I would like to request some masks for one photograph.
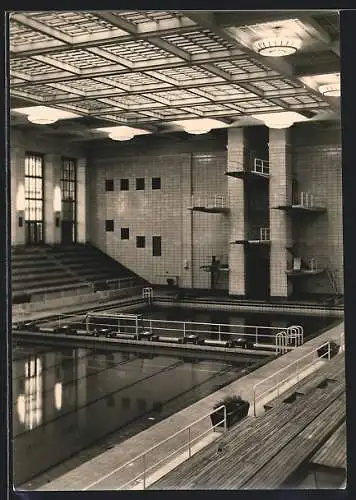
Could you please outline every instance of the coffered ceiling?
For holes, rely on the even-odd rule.
[[[29,124],[26,116],[15,110],[29,106],[45,106],[74,113],[78,117],[61,121],[60,125],[82,136],[96,137],[98,127],[129,126],[157,133],[178,129],[173,121],[204,118],[214,118],[229,124],[254,124],[258,114],[293,111],[314,119],[336,118],[339,112],[339,98],[324,96],[319,90],[320,85],[339,81],[340,66],[338,13],[334,11],[290,11],[236,11],[232,12],[178,11],[70,11],[14,12],[10,14],[10,61],[9,82],[13,125],[21,127]],[[299,38],[302,43],[301,49],[292,55],[284,57],[266,57],[253,50],[254,42],[275,29],[283,30]]]

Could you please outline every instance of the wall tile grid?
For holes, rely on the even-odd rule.
[[[341,149],[340,145],[320,145],[316,146],[299,146],[293,149],[293,171],[298,184],[298,190],[313,193],[315,200],[315,204],[326,206],[326,212],[318,215],[306,215],[297,219],[294,224],[294,237],[299,243],[301,255],[308,261],[312,258],[316,259],[319,267],[323,268],[328,267],[336,278],[339,293],[343,293],[343,255],[342,188]],[[305,290],[316,293],[332,293],[331,286],[325,274],[305,280]]]
[[[90,229],[90,238],[92,243],[151,282],[165,284],[168,277],[179,276],[180,286],[203,288],[210,286],[209,274],[199,267],[209,263],[213,254],[227,264],[228,215],[204,213],[188,210],[192,205],[192,196],[207,200],[207,196],[213,199],[216,193],[226,195],[226,178],[224,174],[226,166],[226,153],[182,153],[178,155],[143,156],[125,157],[118,159],[92,160],[90,170],[97,170],[96,176],[90,172],[91,180],[95,185],[91,192],[95,199],[91,203],[95,212],[95,217],[91,216],[91,226],[99,224],[104,230]],[[162,257],[152,257],[152,236],[162,236]],[[115,232],[105,232],[105,219],[115,219]],[[120,227],[128,227],[130,231],[130,240],[120,240]],[[146,236],[146,248],[136,248],[136,236]],[[152,177],[161,177],[161,190],[152,190]],[[129,178],[129,191],[120,191],[120,178]],[[114,192],[105,192],[105,179],[114,179]],[[140,177],[145,177],[145,190],[136,191],[136,180]],[[219,286],[227,288],[227,278],[222,274],[219,281]]]
[[[213,254],[231,267],[230,273],[221,274],[218,287],[229,288],[231,294],[244,295],[244,245],[231,245],[230,241],[245,237],[244,204],[244,181],[225,175],[226,170],[238,170],[242,164],[244,139],[242,129],[229,129],[229,152],[222,147],[223,138],[206,141],[191,140],[152,144],[148,151],[137,146],[125,147],[109,154],[104,146],[99,153],[92,148],[87,171],[84,158],[84,150],[65,141],[45,139],[32,133],[13,132],[11,138],[11,180],[12,244],[24,243],[24,230],[17,227],[16,210],[16,197],[18,186],[24,176],[24,155],[27,150],[45,154],[46,212],[46,232],[48,243],[54,238],[52,214],[53,187],[58,178],[61,155],[77,158],[79,167],[78,179],[80,186],[78,194],[82,204],[78,211],[80,241],[88,239],[102,250],[153,283],[166,283],[167,276],[179,276],[181,286],[203,288],[210,286],[210,274],[201,269],[201,265],[209,264]],[[305,259],[314,257],[321,266],[327,265],[335,273],[340,293],[343,293],[342,191],[341,148],[333,132],[328,131],[328,141],[323,143],[323,133],[316,129],[319,144],[311,143],[310,135],[303,129],[302,133],[296,132],[292,138],[293,175],[297,181],[299,191],[312,192],[318,202],[326,205],[326,214],[294,219],[292,225],[286,213],[271,208],[291,201],[291,170],[287,168],[288,159],[283,144],[275,136],[270,143],[269,157],[271,164],[270,195],[271,258],[271,295],[287,295],[284,261],[291,265],[291,257],[284,247],[292,242],[291,229],[293,225],[293,237],[298,243]],[[188,210],[193,196],[212,200],[216,194],[223,195],[230,209],[228,214],[212,214]],[[305,279],[305,292],[330,293],[330,285],[324,275]],[[152,236],[162,236],[162,257],[152,257]],[[130,178],[130,191],[120,191],[119,178]],[[145,191],[135,191],[137,177],[145,177]],[[130,240],[120,240],[120,227],[130,228]],[[151,177],[161,177],[161,190],[152,190]],[[146,236],[146,248],[136,248],[136,236]],[[114,232],[105,232],[105,222],[108,218],[115,221]],[[105,192],[105,179],[114,179],[114,192]]]
[[[223,264],[228,264],[229,227],[230,223],[229,213],[209,213],[194,211],[192,213],[193,245],[193,279],[194,287],[201,288],[206,288],[210,287],[210,273],[201,269],[200,266],[210,264],[213,255]],[[197,153],[193,155],[192,162],[192,185],[193,199],[201,199],[204,205],[209,205],[214,203],[215,196],[222,196],[225,207],[229,204],[227,188],[227,180],[225,175],[227,154],[224,152],[219,153]],[[216,285],[219,288],[228,289],[228,273],[220,272]]]
[[[95,209],[95,223],[102,227],[100,231],[90,229],[90,238],[93,244],[97,246],[112,257],[150,281],[157,283],[166,283],[165,275],[180,275],[182,267],[182,225],[181,202],[182,165],[190,160],[188,154],[178,156],[142,157],[131,157],[101,162],[92,169],[97,171],[95,188],[91,191],[96,198]],[[162,236],[162,257],[152,257],[152,236]],[[152,177],[161,177],[161,190],[152,190]],[[120,178],[129,178],[129,191],[120,191]],[[105,192],[105,179],[114,179],[114,192]],[[107,219],[114,219],[114,232],[105,232],[105,223]],[[145,178],[145,190],[136,190],[136,178]],[[145,248],[136,248],[136,236],[145,236]],[[121,240],[121,227],[129,228],[130,233],[129,240]]]

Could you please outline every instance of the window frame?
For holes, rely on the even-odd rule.
[[[130,187],[129,178],[120,178],[120,191],[129,191],[130,189]],[[124,183],[125,183],[125,186],[127,182],[127,187],[123,187]]]
[[[105,232],[114,232],[115,227],[114,220],[112,219],[106,219],[105,222]],[[110,227],[112,227],[113,228],[111,230]],[[112,226],[111,225],[112,223]]]
[[[136,236],[136,248],[146,248],[146,240],[145,236]],[[139,240],[140,241],[144,244],[143,245],[139,244]]]

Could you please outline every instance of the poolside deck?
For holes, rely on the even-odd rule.
[[[211,411],[214,404],[222,399],[227,395],[240,394],[242,398],[251,401],[254,385],[260,381],[296,360],[311,352],[324,342],[332,339],[339,343],[343,338],[344,324],[341,323],[310,341],[239,379],[231,384],[160,422],[106,451],[100,455],[42,486],[37,490],[44,491],[69,490],[107,490],[118,489],[120,485],[124,483],[126,478],[134,474],[134,469],[129,475],[126,467],[124,478],[122,472],[115,472],[120,466],[133,459],[140,454]],[[211,424],[207,418],[201,425],[201,430],[208,429]],[[316,368],[325,362],[319,361],[314,364]],[[161,453],[168,452],[162,448]]]
[[[298,469],[301,464],[305,463],[335,430],[346,421],[344,357],[342,353],[320,369],[326,379],[334,378],[332,383],[329,387],[318,384],[318,375],[314,375],[314,387],[310,387],[309,392],[290,402],[281,401],[275,407],[256,419],[245,419],[212,444],[153,484],[149,489],[187,489],[277,489]],[[346,447],[341,441],[339,455],[346,454]],[[329,461],[333,462],[332,454],[328,453]],[[338,454],[334,459],[338,462]]]

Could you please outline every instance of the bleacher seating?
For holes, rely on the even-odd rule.
[[[342,352],[320,369],[325,379],[333,379],[335,383],[325,386],[317,383],[304,394],[287,405],[281,401],[259,417],[247,417],[215,441],[197,453],[150,486],[148,489],[160,490],[175,489],[189,490],[224,489],[275,489],[281,487],[303,464],[307,463],[316,452],[344,422],[346,417],[344,356]],[[321,374],[314,374],[315,380]]]
[[[79,244],[71,246],[45,245],[34,247],[12,247],[12,288],[13,302],[18,303],[32,301],[46,297],[59,292],[68,295],[80,293],[89,293],[95,290],[105,289],[110,287],[105,280],[114,280],[124,278],[136,278],[139,282],[141,278],[90,244]]]

